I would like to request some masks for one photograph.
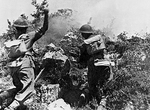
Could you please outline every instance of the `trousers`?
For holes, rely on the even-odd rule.
[[[94,63],[94,59],[90,59],[88,62],[88,72],[87,77],[88,75],[88,80],[89,88],[91,96],[96,98],[97,102],[100,103],[101,97],[101,95],[99,89],[101,89],[108,80],[110,76],[110,70],[109,66],[95,66]]]
[[[24,94],[22,95],[24,96],[18,97],[18,100],[22,100],[25,96],[26,95],[30,92],[34,90],[34,77],[35,79],[34,72],[35,66],[33,60],[32,61],[32,56],[28,55],[26,55],[19,61],[23,61],[22,62],[19,66],[15,67],[16,66],[10,66],[9,69],[10,72],[12,77],[13,84],[15,87],[15,88],[5,91],[4,92],[0,94],[0,100],[4,100],[8,99],[10,100],[6,102],[4,106],[2,104],[2,107],[6,107],[10,105],[12,103],[16,96],[19,96],[20,94]]]

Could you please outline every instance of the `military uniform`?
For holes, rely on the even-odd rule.
[[[8,99],[11,98],[11,100],[3,107],[2,105],[2,108],[4,108],[10,105],[13,101],[15,99],[19,101],[22,101],[29,93],[33,92],[34,88],[34,81],[35,75],[34,77],[35,66],[34,61],[32,56],[32,52],[31,50],[34,43],[36,41],[43,36],[48,28],[48,12],[46,12],[45,15],[44,20],[43,27],[37,30],[38,31],[28,32],[30,33],[20,35],[17,39],[23,39],[25,42],[26,47],[28,51],[24,54],[21,56],[17,58],[10,58],[7,67],[8,65],[13,81],[13,85],[14,83],[15,88],[8,90],[0,94],[0,102],[8,98]],[[14,23],[14,25],[17,29],[19,27],[23,28],[27,28],[28,27],[27,23],[24,19],[20,17],[21,18],[17,19]],[[1,106],[1,102],[0,104]]]
[[[104,84],[108,79],[110,75],[110,70],[109,66],[95,66],[96,60],[99,59],[104,59],[104,52],[103,52],[105,48],[105,44],[103,39],[102,36],[99,35],[94,38],[94,37],[92,38],[93,35],[91,34],[90,36],[90,33],[92,33],[92,28],[88,25],[83,25],[80,29],[81,35],[82,33],[85,34],[89,34],[88,38],[85,38],[84,43],[80,48],[81,52],[81,54],[79,60],[80,64],[84,65],[84,67],[88,66],[88,72],[87,77],[88,75],[88,80],[89,88],[91,96],[96,98],[99,105],[101,99],[101,95],[99,94],[100,92],[100,88],[102,88]],[[98,38],[99,36],[100,45],[99,43],[100,47],[100,50],[94,53],[92,53],[87,49],[89,49],[89,45],[91,45],[87,42],[93,41]]]

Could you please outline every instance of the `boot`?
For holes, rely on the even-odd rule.
[[[13,101],[15,97],[16,91],[15,93],[15,88],[8,90],[1,93],[0,96],[0,108],[1,106],[0,110],[1,108],[2,110],[10,105]]]

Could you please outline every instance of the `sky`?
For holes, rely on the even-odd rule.
[[[75,18],[81,25],[87,23],[92,16],[91,23],[91,25],[96,28],[98,29],[102,29],[105,27],[111,27],[114,34],[118,35],[121,32],[126,31],[131,35],[136,33],[140,33],[141,34],[146,32],[150,32],[150,0],[47,0],[49,3],[49,7],[50,13],[56,11],[57,9],[70,8],[77,12]],[[0,6],[0,14],[1,12],[0,21],[0,34],[4,32],[7,28],[7,20],[8,18],[11,22],[12,21],[18,18],[20,14],[21,14],[25,13],[30,19],[30,14],[35,10],[34,6],[30,5],[32,0],[0,0],[1,1]],[[43,0],[38,0],[36,1],[40,3]]]

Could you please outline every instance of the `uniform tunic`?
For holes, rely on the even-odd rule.
[[[104,83],[106,82],[109,77],[110,73],[110,70],[108,66],[95,66],[94,64],[96,59],[103,59],[104,57],[103,49],[105,49],[105,46],[103,38],[100,36],[96,36],[96,39],[93,39],[91,36],[90,39],[86,39],[85,42],[80,49],[81,49],[81,53],[80,58],[79,60],[80,64],[85,65],[82,67],[88,67],[88,80],[89,88],[91,96],[96,98],[98,103],[100,102],[101,98],[99,93],[99,89],[103,87]],[[95,53],[90,54],[92,53],[88,50],[88,46],[89,47],[91,41],[93,41],[97,39],[98,37],[100,40],[100,46],[101,44],[100,50]]]

